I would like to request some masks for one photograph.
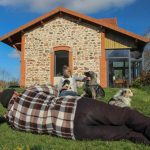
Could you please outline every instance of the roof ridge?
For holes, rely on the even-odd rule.
[[[61,6],[60,6],[48,12],[43,15],[42,15],[27,23],[12,31],[6,34],[1,37],[0,36],[0,41],[3,41],[16,34],[26,29],[30,28],[30,27],[35,25],[40,22],[58,13],[59,12],[67,13],[68,14],[73,16],[78,17],[87,21],[92,22],[105,28],[107,28],[111,30],[115,30],[115,31],[120,33],[131,37],[142,41],[145,42],[149,42],[149,39],[142,36],[126,30],[108,23],[104,22],[99,22],[99,20],[83,14],[70,10]]]

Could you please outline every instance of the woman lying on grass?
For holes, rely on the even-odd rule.
[[[67,96],[65,97],[56,97],[57,93],[56,89],[51,86],[35,86],[27,89],[21,94],[18,95],[14,90],[10,89],[6,90],[1,93],[0,100],[1,104],[8,109],[7,113],[5,115],[6,120],[13,128],[24,131],[35,133],[44,134],[48,134],[70,139],[83,140],[93,140],[97,139],[102,140],[120,140],[125,139],[130,140],[136,143],[143,143],[150,146],[150,117],[147,117],[135,110],[128,108],[122,108],[115,106],[110,105],[103,102],[88,98]]]

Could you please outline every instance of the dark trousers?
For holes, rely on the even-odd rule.
[[[72,91],[63,90],[59,95],[60,96],[78,96],[76,92]]]
[[[96,139],[105,140],[118,140],[127,139],[137,143],[144,143],[150,145],[150,117],[147,117],[135,110],[133,110],[129,108],[122,108],[115,106],[110,105],[96,100],[85,98],[83,98],[78,101],[75,117],[74,124],[74,130],[75,138],[79,140],[85,140],[87,139],[92,140]]]

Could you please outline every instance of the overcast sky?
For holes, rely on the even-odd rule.
[[[144,35],[145,31],[146,33],[150,27],[150,0],[0,0],[0,36],[1,36],[30,21],[59,6],[62,6],[78,12],[83,13],[92,17],[97,18],[108,18],[117,17],[119,26],[123,28],[133,32],[137,34]],[[4,69],[8,71],[13,77],[19,78],[20,66],[20,62],[17,54],[14,49],[0,42],[0,70]]]

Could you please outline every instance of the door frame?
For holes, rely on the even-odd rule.
[[[54,67],[55,63],[55,52],[58,51],[68,51],[69,53],[69,66],[71,70],[71,73],[73,71],[72,54],[71,48],[68,46],[55,46],[57,47],[53,47],[53,50],[51,54],[50,55],[50,84],[54,85],[54,69],[55,65]]]

